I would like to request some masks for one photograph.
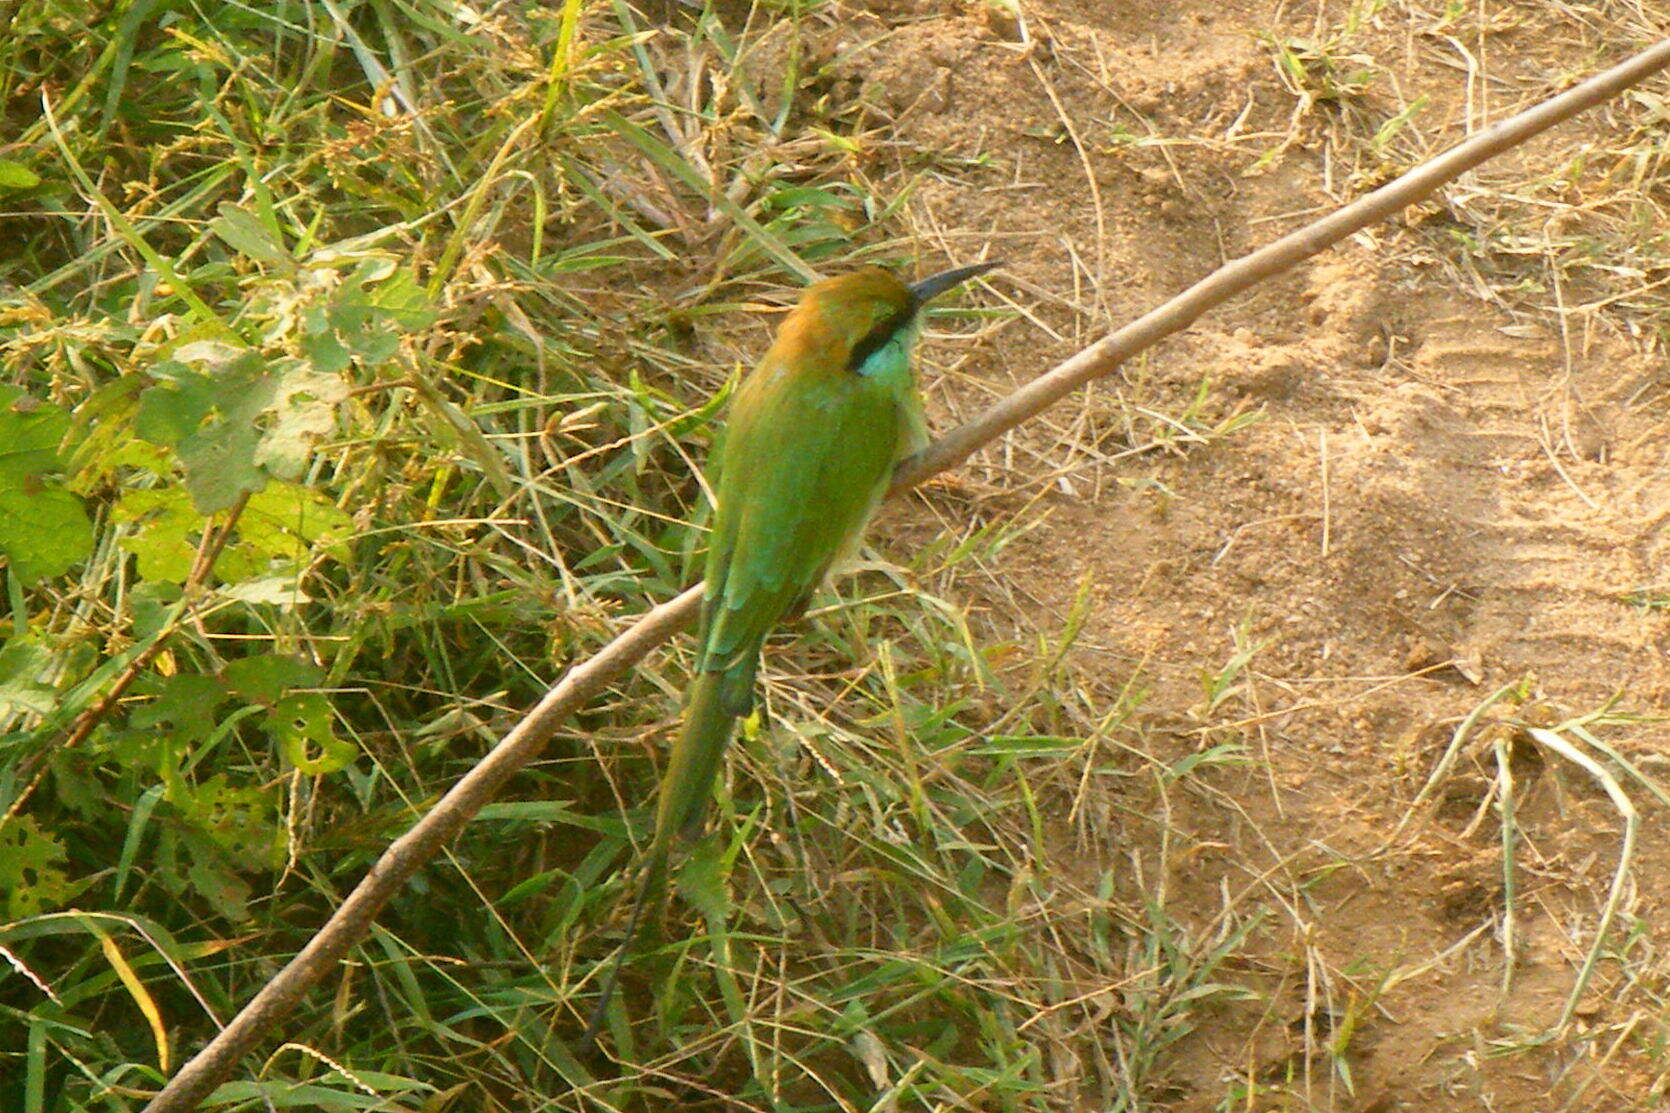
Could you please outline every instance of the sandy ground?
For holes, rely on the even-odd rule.
[[[1592,988],[1559,1026],[1619,860],[1620,813],[1595,776],[1522,730],[1605,707],[1656,717],[1667,711],[1667,610],[1650,604],[1670,544],[1664,361],[1651,332],[1611,303],[1603,269],[1556,267],[1534,241],[1585,221],[1594,193],[1519,195],[1589,146],[1597,173],[1635,125],[1601,112],[1493,165],[1400,222],[1374,229],[1239,300],[968,468],[885,527],[903,544],[945,512],[1043,518],[1000,556],[991,597],[965,600],[996,628],[1018,599],[1035,629],[1058,631],[1082,587],[1094,600],[1075,668],[1111,698],[1140,674],[1144,742],[1166,761],[1232,742],[1253,761],[1201,769],[1164,807],[1112,784],[1060,832],[1064,854],[1129,856],[1132,877],[1205,935],[1250,924],[1221,976],[1258,992],[1257,1001],[1216,1005],[1168,1052],[1155,1109],[1540,1110],[1654,1108],[1665,1082],[1658,917],[1670,890],[1662,815],[1641,784],[1623,785],[1643,812],[1642,836]],[[816,41],[836,74],[830,96],[855,101],[890,133],[875,173],[921,174],[909,212],[924,241],[959,263],[989,251],[1010,260],[996,286],[1021,312],[985,331],[931,391],[939,428],[1207,273],[1571,79],[1617,60],[1670,18],[1629,5],[1488,4],[1446,25],[1441,6],[1024,0],[1021,20],[980,4],[876,0],[847,4]],[[1504,991],[1505,894],[1496,742],[1512,770],[1519,834],[1513,979]],[[1670,729],[1652,720],[1593,728],[1646,773],[1664,773]],[[1498,700],[1424,799],[1417,798],[1463,718],[1512,683],[1527,697]],[[1312,45],[1310,89],[1280,75],[1269,38]],[[1241,647],[1257,649],[1217,707],[1203,705],[1201,674],[1225,668]],[[1594,255],[1621,263],[1631,247],[1596,225]],[[1409,127],[1376,145],[1377,127],[1420,100]],[[1670,203],[1663,177],[1631,187]],[[1190,418],[1181,432],[1142,411]]]

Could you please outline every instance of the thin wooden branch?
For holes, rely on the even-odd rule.
[[[572,668],[501,742],[406,833],[394,842],[315,936],[208,1045],[195,1055],[148,1105],[144,1113],[188,1113],[301,1001],[368,931],[372,920],[412,874],[440,851],[512,775],[536,756],[563,720],[695,617],[701,596],[699,586],[655,607],[586,662]],[[1232,296],[1424,198],[1449,181],[1576,114],[1600,104],[1670,64],[1670,38],[1531,109],[1503,121],[1331,215],[1223,267],[1168,302],[1052,369],[901,465],[893,489],[894,495],[953,465],[1089,381],[1108,374],[1132,356],[1184,328]]]

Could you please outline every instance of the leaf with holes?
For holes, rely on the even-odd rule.
[[[183,813],[193,820],[199,832],[210,839],[242,869],[272,868],[283,861],[284,834],[278,810],[281,793],[275,788],[236,785],[229,782],[225,774],[218,773],[206,781],[188,789],[177,803]]]
[[[189,574],[195,557],[197,536],[207,524],[207,519],[194,508],[188,495],[177,488],[128,489],[121,494],[113,514],[115,523],[133,526],[120,539],[119,546],[137,557],[139,575],[146,581],[182,584]]]
[[[57,907],[73,896],[75,888],[59,865],[67,861],[67,853],[59,841],[41,830],[33,818],[27,815],[13,816],[4,828],[0,828],[0,894],[4,894],[4,905],[7,918],[20,919]]]
[[[391,360],[399,350],[400,336],[427,327],[435,318],[426,293],[411,270],[400,267],[392,256],[379,254],[359,256],[352,271],[323,298],[317,296],[300,311],[302,353],[319,372],[336,373],[347,369],[353,359],[370,368]],[[328,288],[322,283],[316,289]]]
[[[237,523],[237,544],[228,548],[215,565],[216,573],[227,583],[242,583],[274,575],[296,577],[322,553],[341,559],[348,555],[344,541],[354,530],[351,517],[314,489],[276,481],[250,499]]]
[[[276,477],[292,480],[300,478],[312,456],[314,445],[335,430],[338,404],[348,396],[347,384],[339,375],[320,373],[297,361],[288,361],[280,371],[273,395],[270,426],[264,431],[255,454],[255,463]]]
[[[199,512],[206,515],[233,505],[241,495],[262,492],[270,477],[297,479],[304,473],[316,442],[335,429],[337,405],[347,396],[347,384],[337,375],[323,373],[303,361],[287,357],[269,358],[258,352],[203,340],[181,346],[171,359],[152,366],[151,375],[160,381],[143,393],[135,420],[135,431],[143,440],[174,448],[186,472],[186,485]]]
[[[186,472],[186,486],[198,511],[205,515],[232,506],[241,495],[261,490],[268,478],[257,464],[256,453],[262,436],[257,419],[273,402],[278,382],[259,353],[213,342],[199,342],[181,346],[174,359],[154,366],[150,373],[164,381],[144,392],[136,419],[136,431],[142,439],[174,448]],[[187,362],[202,364],[206,371],[194,370]]]
[[[280,745],[287,759],[302,773],[315,776],[336,772],[347,766],[357,754],[357,747],[335,735],[331,703],[318,693],[304,693],[286,697],[273,706],[266,719],[265,728]]]
[[[180,774],[184,757],[204,745],[218,724],[216,711],[229,696],[219,679],[196,674],[165,676],[153,674],[143,675],[135,686],[137,694],[154,697],[135,706],[128,716],[127,729],[102,732],[101,737],[115,763],[128,768],[144,768],[153,771],[169,788],[171,796],[186,790]]]

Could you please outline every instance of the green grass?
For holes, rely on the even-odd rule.
[[[9,382],[4,431],[32,451],[3,458],[7,497],[54,508],[52,530],[7,534],[9,632],[0,666],[6,958],[0,1085],[22,1111],[124,1109],[155,1088],[306,940],[380,852],[571,663],[690,581],[706,515],[697,476],[732,374],[758,350],[770,322],[747,310],[825,267],[918,261],[897,220],[911,180],[884,194],[853,159],[869,138],[790,46],[771,68],[750,62],[772,10],[740,33],[709,18],[655,29],[621,4],[551,5],[519,15],[428,0],[202,6],[116,3],[91,22],[67,5],[14,8],[0,51],[0,96],[15,140],[0,149],[0,352]],[[1109,898],[1051,873],[1044,811],[1070,786],[1120,773],[1103,748],[1136,749],[1130,718],[1075,687],[1060,663],[1072,637],[1039,648],[981,641],[942,584],[993,556],[1024,523],[997,521],[941,537],[903,566],[880,559],[771,653],[767,722],[737,744],[710,835],[691,853],[664,946],[633,959],[606,1037],[616,1062],[577,1063],[571,1045],[623,925],[624,876],[689,664],[683,645],[656,657],[601,699],[384,913],[377,930],[206,1106],[210,1108],[421,1109],[838,1108],[1030,1108],[1071,1099],[1052,1055],[1086,1008],[1072,999],[1123,976]],[[1144,976],[1144,1016],[1198,987],[1195,966]],[[1083,1068],[1102,1093],[1136,1096],[1142,1072],[1108,1063]],[[1194,419],[1153,416],[1162,442],[1193,436]],[[791,163],[760,154],[789,132],[800,138]]]

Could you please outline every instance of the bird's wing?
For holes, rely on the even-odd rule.
[[[907,418],[896,390],[849,372],[832,375],[781,376],[739,405],[726,435],[718,491],[719,511],[708,569],[708,610],[702,669],[724,671],[758,650],[765,637],[795,603],[816,587],[845,543],[861,530],[884,489],[900,446]]]

